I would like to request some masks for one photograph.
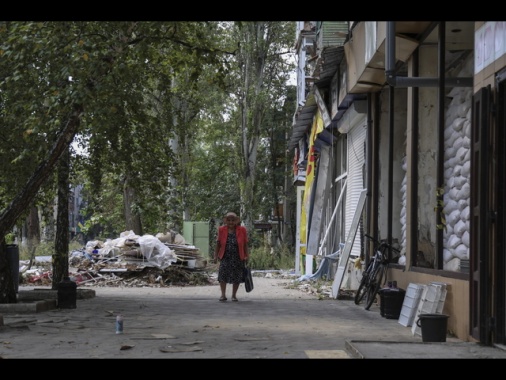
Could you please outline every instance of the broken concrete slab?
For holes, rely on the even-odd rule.
[[[52,300],[51,299],[39,300],[41,299],[32,301],[12,303],[8,304],[0,304],[0,313],[4,314],[21,313],[35,313],[47,311],[55,309],[57,305],[56,299]]]
[[[58,301],[58,291],[48,288],[37,288],[30,290],[23,290],[18,292],[17,297],[18,303],[0,304],[0,314],[27,313],[36,313],[56,309]],[[95,289],[76,289],[76,299],[80,300],[93,298],[96,294]],[[0,320],[0,326],[4,323]]]
[[[24,290],[18,292],[18,301],[24,301],[47,300],[58,300],[58,291],[48,288],[36,288],[32,290]],[[76,291],[76,299],[80,300],[87,299],[95,297],[96,293],[94,289],[81,289],[77,288]]]

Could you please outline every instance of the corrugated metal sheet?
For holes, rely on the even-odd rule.
[[[315,85],[319,88],[330,88],[330,83],[332,78],[336,72],[341,62],[345,58],[344,47],[342,46],[331,46],[323,48],[317,61],[313,75],[315,79]]]
[[[347,38],[349,26],[347,21],[322,21],[320,25],[319,24],[318,36],[320,47],[323,48],[331,46],[342,46]]]

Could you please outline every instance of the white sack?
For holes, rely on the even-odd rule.
[[[457,200],[466,199],[470,197],[470,187],[469,183],[465,183],[467,184],[464,184],[461,190],[460,189],[456,198]]]
[[[456,272],[459,270],[460,266],[460,259],[456,258],[454,258],[448,262],[444,264],[443,269],[446,270]]]
[[[455,250],[455,255],[461,259],[468,259],[469,255],[468,253],[469,251],[468,247],[463,244],[460,244]]]
[[[448,240],[448,248],[450,249],[454,249],[461,244],[461,239],[455,235],[452,235]]]
[[[453,255],[448,249],[444,248],[443,251],[443,262],[446,263],[453,259],[454,256]]]
[[[457,236],[462,237],[465,231],[467,231],[467,229],[465,221],[461,220],[460,220],[455,224],[454,228],[454,232]]]

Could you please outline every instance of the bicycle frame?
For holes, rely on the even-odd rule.
[[[386,281],[389,262],[389,249],[397,250],[387,243],[378,241],[366,234],[365,236],[376,242],[376,246],[373,257],[372,257],[362,275],[362,278],[356,293],[354,301],[358,305],[365,297],[366,301],[365,309],[369,310],[375,300],[380,288]]]
[[[378,269],[381,266],[382,256],[381,252],[377,251],[371,259],[368,264],[365,270],[363,271],[361,280],[355,296],[355,304],[359,304],[362,300],[368,293],[371,287]]]
[[[374,271],[370,277],[369,282],[369,286],[366,295],[366,302],[365,309],[368,311],[374,302],[379,291],[383,283],[385,283],[387,274],[388,266],[388,261],[384,261],[383,254],[378,250],[378,259],[379,264],[376,266]]]

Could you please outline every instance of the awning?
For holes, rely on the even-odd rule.
[[[288,145],[288,149],[293,150],[300,140],[304,135],[310,128],[312,123],[314,114],[315,114],[317,109],[317,105],[313,91],[311,91],[306,98],[306,101],[304,105],[300,107],[295,117],[295,121],[292,127],[292,134]]]
[[[316,101],[314,91],[314,86],[321,88],[330,88],[331,80],[338,68],[344,56],[344,48],[341,46],[330,46],[323,49],[316,65],[313,77],[316,78],[314,83],[306,98],[305,104],[299,108],[294,117],[294,122],[292,126],[292,133],[288,145],[289,150],[294,149],[300,140],[311,127],[314,115],[318,107]],[[330,127],[326,124],[325,128]]]

